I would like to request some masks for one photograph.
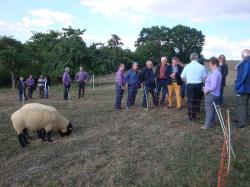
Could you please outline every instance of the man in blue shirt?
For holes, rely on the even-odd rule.
[[[242,128],[246,126],[247,124],[247,117],[248,113],[247,109],[248,105],[248,102],[250,98],[250,50],[246,49],[242,51],[242,60],[243,60],[237,67],[237,77],[235,82],[236,100],[236,105],[237,111],[238,121],[235,125],[236,128]]]
[[[127,106],[128,109],[133,106],[134,106],[135,101],[138,89],[140,88],[140,81],[139,77],[138,64],[137,62],[133,62],[132,67],[127,73],[125,78],[128,88]]]

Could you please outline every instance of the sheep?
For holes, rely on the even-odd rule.
[[[58,130],[59,134],[63,137],[71,134],[73,126],[70,122],[57,111],[56,108],[49,106],[37,103],[31,103],[25,105],[11,115],[11,120],[14,128],[17,134],[18,139],[21,146],[25,148],[25,145],[29,143],[27,140],[28,137],[29,139],[28,130],[35,131],[37,131],[39,137],[44,141],[46,141],[45,138],[46,135],[48,141],[51,142],[51,131],[54,130]]]

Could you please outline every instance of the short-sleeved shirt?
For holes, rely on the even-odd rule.
[[[181,77],[182,78],[184,78],[187,82],[187,84],[197,84],[202,83],[202,81],[206,78],[207,74],[206,68],[202,65],[196,61],[192,61],[187,65],[186,65],[182,72]]]

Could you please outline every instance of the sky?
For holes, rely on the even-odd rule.
[[[17,39],[23,42],[28,41],[33,32],[45,32],[52,29],[58,30],[64,27],[72,26],[74,28],[87,29],[83,36],[84,41],[88,44],[95,42],[105,42],[111,38],[111,34],[117,34],[122,40],[124,44],[124,48],[135,49],[134,44],[140,32],[143,27],[160,26],[172,27],[180,24],[201,30],[206,37],[205,44],[202,52],[207,59],[213,56],[225,55],[227,59],[239,60],[241,56],[241,51],[246,48],[250,48],[250,0],[219,0],[215,1],[207,0],[191,0],[187,1],[177,0],[22,0],[9,0],[1,2],[0,11],[0,35],[12,36]]]

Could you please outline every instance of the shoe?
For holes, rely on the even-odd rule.
[[[148,108],[144,107],[142,107],[143,110],[148,111]]]
[[[205,130],[209,129],[205,126],[203,126],[201,127],[199,128]]]
[[[177,108],[178,111],[181,111],[182,109],[182,107]]]
[[[187,120],[188,122],[192,122],[193,120],[193,119],[188,117]]]
[[[115,111],[121,111],[123,109],[121,108],[115,108]]]
[[[172,106],[168,106],[168,109],[174,108]]]
[[[126,109],[127,110],[129,110],[131,108],[127,106]]]

